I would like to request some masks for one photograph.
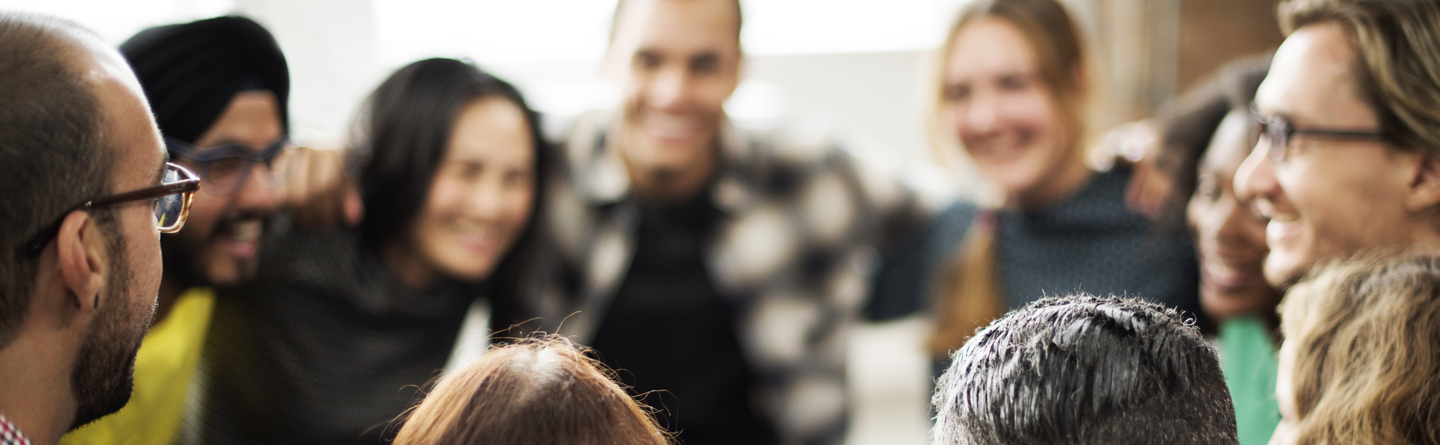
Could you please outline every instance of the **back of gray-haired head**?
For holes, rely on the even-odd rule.
[[[1044,299],[1009,314],[982,330],[954,355],[954,363],[939,381],[932,401],[938,413],[932,433],[934,444],[998,445],[1041,444],[1237,444],[1235,413],[1215,351],[1196,327],[1186,322],[1178,312],[1145,300],[1079,295]]]

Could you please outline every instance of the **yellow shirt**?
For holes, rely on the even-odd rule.
[[[184,412],[187,388],[197,365],[214,306],[214,292],[211,288],[198,287],[189,289],[178,298],[167,317],[150,329],[137,354],[133,397],[123,409],[62,437],[60,445],[98,444],[135,445],[147,444],[168,445],[175,441]]]

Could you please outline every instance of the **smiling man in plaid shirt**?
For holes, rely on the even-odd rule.
[[[738,84],[741,59],[739,2],[732,0],[626,0],[618,4],[610,44],[610,63],[623,80],[624,104],[615,113],[582,115],[571,126],[547,205],[549,229],[561,258],[563,288],[547,303],[559,316],[546,321],[594,348],[633,390],[658,409],[661,423],[686,443],[842,443],[848,410],[844,371],[847,328],[853,323],[868,293],[866,274],[878,243],[896,239],[921,222],[925,213],[910,190],[875,172],[827,138],[740,131],[726,120],[722,106]]]

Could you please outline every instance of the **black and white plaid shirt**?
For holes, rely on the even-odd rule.
[[[848,328],[856,321],[869,293],[869,279],[880,243],[897,242],[921,225],[929,212],[913,191],[891,176],[880,173],[825,137],[805,138],[779,132],[744,132],[727,123],[720,138],[721,162],[711,192],[712,205],[723,213],[714,236],[706,247],[704,261],[720,294],[740,308],[736,330],[750,366],[757,372],[759,403],[785,444],[843,443],[848,409],[845,373]],[[567,317],[558,331],[589,345],[625,276],[636,246],[639,205],[631,194],[628,172],[616,148],[604,136],[615,120],[601,113],[581,116],[571,125],[558,173],[551,175],[545,212],[548,235],[556,243],[566,289],[551,289],[542,299],[543,312]]]

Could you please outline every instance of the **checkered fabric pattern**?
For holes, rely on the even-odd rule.
[[[721,162],[709,195],[722,216],[704,259],[719,293],[739,310],[736,330],[749,363],[759,377],[759,407],[768,414],[785,444],[842,443],[848,416],[848,396],[845,390],[846,334],[867,298],[878,245],[898,241],[922,224],[929,211],[913,191],[891,176],[880,173],[830,139],[779,132],[743,132],[727,122],[720,138]],[[628,171],[608,133],[615,120],[606,114],[594,113],[575,119],[548,191],[546,225],[559,254],[559,288],[544,292],[540,299],[547,326],[584,343],[591,341],[625,276],[636,246],[639,208],[630,191]]]
[[[0,445],[32,445],[31,441],[20,432],[18,428],[2,415],[0,415]]]

